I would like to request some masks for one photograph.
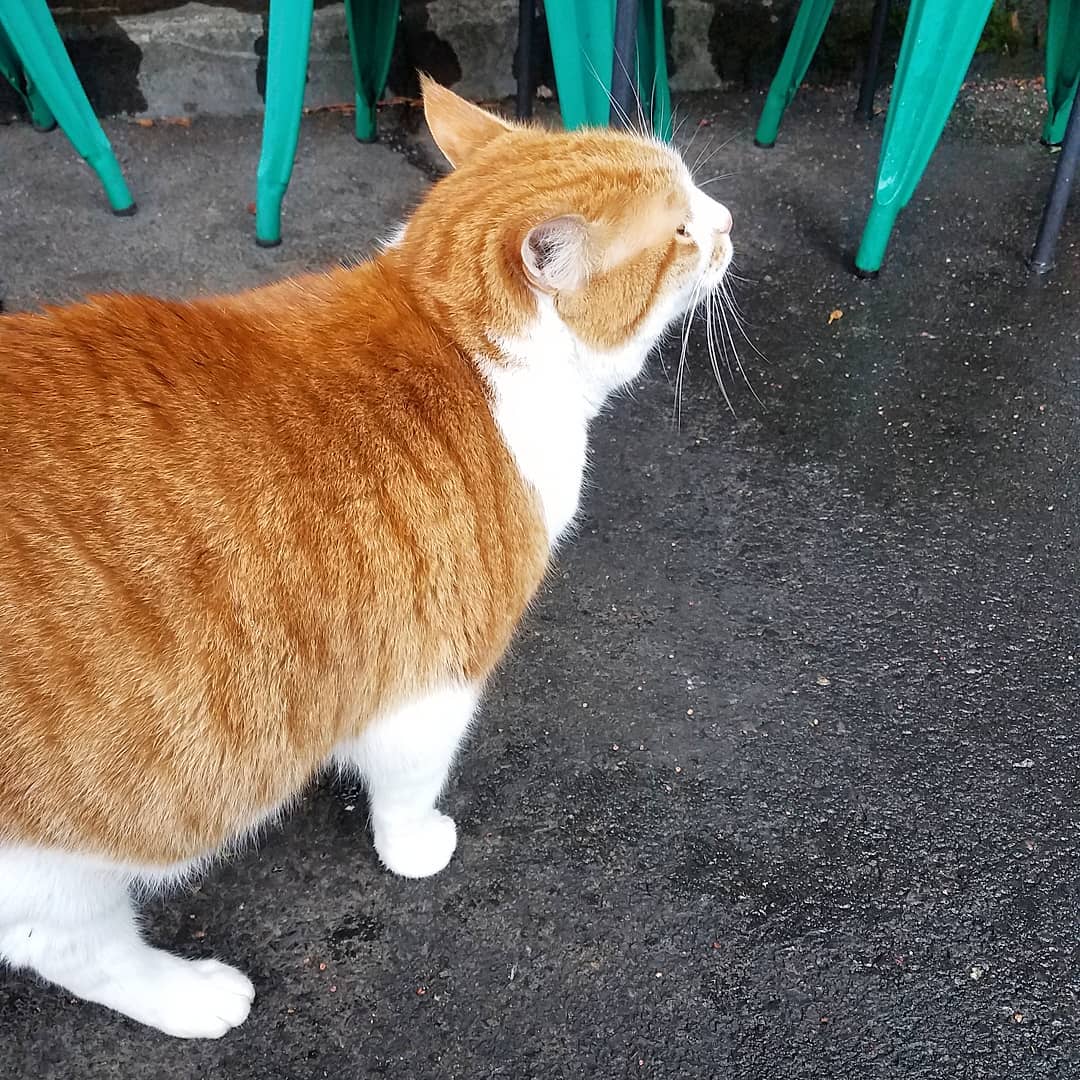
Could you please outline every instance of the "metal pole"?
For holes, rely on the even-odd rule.
[[[631,118],[637,114],[636,97],[636,35],[638,20],[638,0],[617,0],[615,16],[613,62],[611,84],[611,100],[610,123],[616,127],[628,127],[631,123]]]
[[[535,18],[535,0],[519,0],[518,43],[518,61],[516,115],[518,119],[527,119],[532,117],[535,88],[533,43]]]
[[[1049,271],[1053,264],[1054,252],[1071,191],[1071,187],[1080,165],[1080,93],[1078,93],[1072,107],[1052,185],[1044,210],[1033,254],[1028,265],[1034,273],[1043,274]]]
[[[867,54],[866,65],[855,116],[868,121],[872,120],[874,99],[878,83],[878,75],[883,37],[891,5],[891,0],[876,0],[872,18],[871,35]]]

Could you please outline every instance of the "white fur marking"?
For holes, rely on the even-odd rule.
[[[692,280],[683,288],[659,299],[635,336],[615,350],[592,350],[577,338],[559,316],[550,297],[536,294],[538,317],[525,335],[514,340],[495,340],[506,360],[499,364],[480,359],[477,364],[493,391],[493,415],[526,483],[532,486],[539,496],[550,543],[553,549],[571,527],[578,510],[587,461],[588,422],[597,415],[612,394],[639,376],[648,355],[672,320],[683,312],[693,286]]]
[[[23,847],[0,848],[0,958],[16,967],[26,967],[88,1001],[100,1003],[176,1037],[217,1038],[244,1020],[250,1010],[255,988],[241,972],[214,959],[188,961],[151,947],[141,940],[128,893],[129,874],[121,868],[109,868],[76,855]]]
[[[382,250],[386,251],[400,246],[405,236],[407,227],[406,223],[400,223],[394,230],[388,238],[379,241],[379,245]]]
[[[376,721],[359,737],[337,747],[333,758],[341,767],[358,769],[368,788],[375,848],[383,864],[393,872],[406,877],[426,877],[441,871],[448,863],[456,847],[456,826],[452,819],[434,808],[445,784],[456,751],[464,736],[477,703],[477,688],[467,685],[452,685],[432,693]]]

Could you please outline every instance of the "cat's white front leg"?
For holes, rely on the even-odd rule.
[[[456,826],[452,819],[434,808],[444,786],[457,749],[467,729],[479,696],[475,687],[457,685],[438,690],[373,722],[360,737],[338,747],[334,756],[341,764],[359,769],[368,790],[375,849],[384,865],[393,872],[413,879],[433,875],[446,867],[456,847]]]
[[[186,960],[147,945],[140,936],[122,872],[90,864],[74,855],[28,848],[0,848],[0,961],[27,968],[86,1000],[102,1004],[171,1035],[189,1038],[218,1038],[247,1017],[255,993],[251,983],[241,972],[215,959]]]

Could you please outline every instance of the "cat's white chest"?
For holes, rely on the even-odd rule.
[[[579,505],[587,458],[587,427],[593,411],[577,386],[573,368],[556,354],[505,367],[485,366],[485,373],[493,392],[493,411],[496,422],[523,478],[538,493],[550,543],[553,547],[571,526]]]

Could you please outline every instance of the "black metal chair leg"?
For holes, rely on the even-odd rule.
[[[637,115],[635,71],[636,67],[636,35],[638,22],[639,0],[617,0],[615,19],[613,64],[611,84],[611,100],[610,123],[616,127],[629,127],[633,117]]]
[[[535,92],[534,47],[534,30],[536,15],[536,0],[519,0],[518,51],[516,117],[522,120],[531,118],[533,114],[533,103]]]
[[[873,118],[874,99],[878,83],[879,67],[883,37],[890,10],[891,0],[876,0],[872,18],[871,34],[864,73],[856,112],[856,116],[867,121]]]
[[[1033,253],[1029,263],[1030,268],[1034,273],[1043,274],[1049,271],[1053,264],[1055,249],[1074,180],[1080,163],[1080,92],[1073,103],[1051,189],[1045,205]]]

